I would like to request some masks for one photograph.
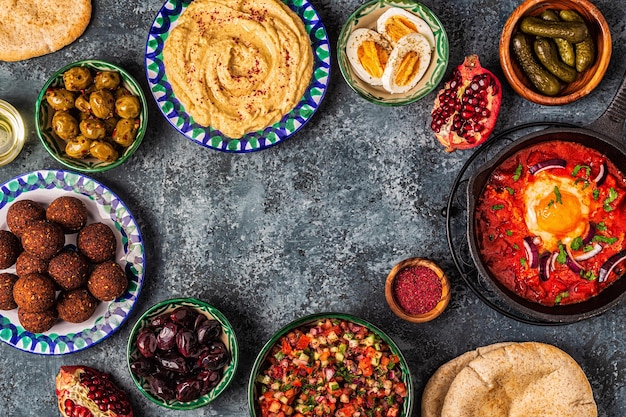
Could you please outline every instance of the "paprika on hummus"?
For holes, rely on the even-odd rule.
[[[195,122],[205,127],[209,126],[232,138],[238,138],[247,133],[262,129],[277,122],[299,102],[309,84],[312,75],[313,54],[309,38],[301,19],[279,0],[195,0],[184,11],[171,31],[164,45],[163,54],[165,72],[175,94]]]

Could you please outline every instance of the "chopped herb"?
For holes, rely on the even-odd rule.
[[[519,164],[516,169],[514,173],[513,178],[514,181],[518,181],[520,179],[522,172],[523,167],[521,166],[523,165]]]
[[[567,298],[569,295],[570,294],[566,291],[557,295],[555,299],[555,305],[556,305],[560,304],[563,298]]]
[[[496,210],[494,211],[500,210],[504,208],[504,205],[502,204],[492,205],[492,210]]]
[[[556,196],[556,199],[557,203],[563,204],[562,200],[561,196],[562,197],[560,192],[557,186],[554,187],[554,192]]]
[[[595,248],[591,245],[585,245],[583,249],[583,252],[589,252],[593,250]]]
[[[597,201],[599,198],[599,189],[595,188],[592,193],[594,201]]]
[[[517,243],[516,242],[513,246],[513,247],[515,250],[519,250],[519,247]]]
[[[607,229],[607,228],[604,222],[600,222],[596,225],[596,229],[599,231],[606,231]]]
[[[578,236],[571,242],[570,246],[572,250],[578,250],[583,246],[583,242],[582,237]]]
[[[585,178],[589,178],[591,170],[591,167],[590,167],[586,165],[576,165],[573,170],[571,175],[574,177],[577,176],[580,170],[583,169],[585,170]]]
[[[608,212],[609,212],[615,209],[609,205],[611,203],[617,199],[618,195],[617,191],[612,187],[609,190],[609,195],[604,201],[604,210]]]
[[[513,188],[507,186],[507,187],[504,188],[508,191],[508,192],[510,195],[514,195],[515,191]]]
[[[506,232],[507,236],[512,236],[513,234],[512,230],[507,230]]]
[[[527,264],[527,260],[525,258],[521,258],[520,261],[521,265],[525,267]]]
[[[595,235],[592,240],[595,242],[600,242],[610,244],[612,244],[618,240],[618,238],[616,237],[611,238],[604,236],[599,235]]]
[[[580,273],[581,278],[585,279],[589,281],[593,281],[597,279],[597,277],[593,271],[585,271],[581,270]]]
[[[282,360],[285,356],[285,355],[282,350],[277,352],[276,353],[274,356],[278,361]]]
[[[559,254],[556,259],[560,264],[565,264],[567,260],[567,253],[565,249],[565,245],[559,242],[558,246],[559,250]]]
[[[388,397],[387,398],[387,404],[388,406],[392,406],[395,402],[395,396],[393,394]]]
[[[548,203],[547,207],[551,207],[554,203],[554,200],[550,200]]]

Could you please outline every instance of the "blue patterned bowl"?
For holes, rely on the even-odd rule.
[[[191,410],[207,405],[220,395],[230,384],[235,375],[239,359],[238,342],[233,328],[227,319],[219,310],[203,301],[193,298],[176,298],[160,302],[149,308],[138,320],[131,331],[127,346],[127,361],[130,373],[134,383],[141,393],[154,403],[163,407],[178,410]],[[206,394],[193,401],[187,402],[182,402],[175,400],[165,400],[153,394],[150,390],[149,380],[136,376],[130,369],[131,364],[140,356],[136,346],[136,340],[139,333],[154,318],[162,314],[170,312],[181,306],[189,307],[221,323],[223,331],[221,339],[229,350],[231,355],[230,363],[224,367],[222,378],[218,384]]]
[[[9,206],[15,201],[22,199],[29,199],[46,205],[58,197],[68,195],[80,199],[88,208],[88,223],[101,222],[110,226],[117,236],[117,251],[115,259],[124,268],[129,279],[127,291],[116,300],[109,302],[101,302],[92,317],[83,323],[75,324],[60,321],[47,332],[34,334],[27,331],[20,325],[17,315],[17,309],[6,311],[0,311],[0,340],[18,349],[28,352],[46,355],[61,355],[77,352],[99,343],[117,331],[127,319],[139,296],[143,284],[145,265],[145,260],[143,240],[137,223],[124,203],[108,188],[94,179],[72,172],[52,170],[43,170],[23,174],[0,185],[2,190],[0,204],[0,229],[7,230],[6,216]],[[66,245],[75,245],[76,234],[66,236]],[[15,267],[0,271],[15,273]]]
[[[304,95],[294,108],[278,122],[264,129],[247,134],[237,139],[229,138],[216,129],[204,127],[194,122],[193,118],[187,113],[173,92],[166,75],[163,63],[163,47],[170,31],[176,25],[176,21],[192,0],[167,0],[157,14],[148,35],[145,58],[146,73],[151,92],[161,112],[172,126],[187,138],[204,147],[221,151],[243,153],[261,150],[277,144],[292,136],[308,122],[318,108],[325,94],[330,77],[331,57],[329,40],[324,26],[319,16],[308,0],[283,0],[303,21],[311,42],[314,58],[314,66],[312,79]]]
[[[410,0],[373,0],[362,5],[348,18],[341,31],[337,44],[337,56],[340,69],[345,80],[348,84],[358,95],[375,104],[387,106],[400,106],[412,103],[424,97],[436,88],[444,76],[449,61],[449,44],[447,35],[442,24],[434,13],[421,3]],[[403,9],[424,20],[433,32],[435,44],[432,50],[432,56],[430,64],[423,77],[414,88],[403,94],[393,94],[388,92],[381,87],[372,86],[359,78],[353,70],[348,60],[346,49],[349,37],[354,30],[361,28],[366,28],[376,30],[377,19],[386,11],[393,7]]]

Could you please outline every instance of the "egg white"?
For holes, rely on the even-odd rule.
[[[592,187],[583,188],[583,183],[574,184],[575,178],[571,177],[565,170],[557,169],[553,169],[548,171],[543,171],[536,175],[535,181],[526,186],[523,197],[525,205],[525,221],[528,228],[531,233],[541,238],[543,247],[550,251],[556,251],[558,248],[558,242],[568,245],[577,237],[585,234],[588,228]],[[580,204],[581,220],[573,229],[562,235],[558,236],[549,231],[543,230],[538,224],[535,208],[545,197],[551,195],[556,197],[554,189],[556,185],[561,193],[566,192],[576,196]]]
[[[387,20],[395,16],[400,16],[404,17],[415,25],[417,32],[425,36],[431,48],[435,48],[435,42],[434,35],[428,24],[424,20],[412,13],[404,9],[393,7],[385,11],[377,20],[377,32],[386,35],[386,30]]]
[[[353,31],[348,39],[346,46],[346,54],[353,70],[358,77],[362,80],[373,86],[382,86],[382,77],[376,77],[369,73],[362,65],[358,57],[358,49],[364,41],[372,41],[379,45],[389,52],[391,52],[391,46],[388,40],[376,31],[364,28],[360,28]]]
[[[404,93],[410,90],[422,79],[430,64],[432,52],[427,40],[424,36],[418,33],[411,33],[401,38],[396,45],[390,55],[382,77],[382,84],[385,89],[393,94],[400,93]],[[419,56],[419,63],[418,70],[408,84],[401,86],[395,83],[396,76],[399,68],[405,55],[412,51],[416,52]]]

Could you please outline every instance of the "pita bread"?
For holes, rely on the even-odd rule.
[[[503,342],[477,348],[476,350],[467,352],[447,362],[438,368],[436,372],[431,377],[426,385],[422,396],[421,409],[421,413],[422,417],[441,417],[441,412],[443,405],[444,399],[452,382],[460,370],[467,366],[471,361],[475,359],[480,355],[495,349],[512,344],[514,342]]]
[[[591,387],[583,371],[573,358],[561,350],[551,345],[534,342],[512,344],[481,354],[460,370],[451,384],[445,397],[440,417],[456,417],[460,416],[487,417],[597,417],[597,409]]]
[[[49,0],[0,0],[0,60],[7,61],[17,61],[47,54],[58,50],[76,40],[85,30],[90,20],[92,11],[91,0],[71,0],[67,1]]]

